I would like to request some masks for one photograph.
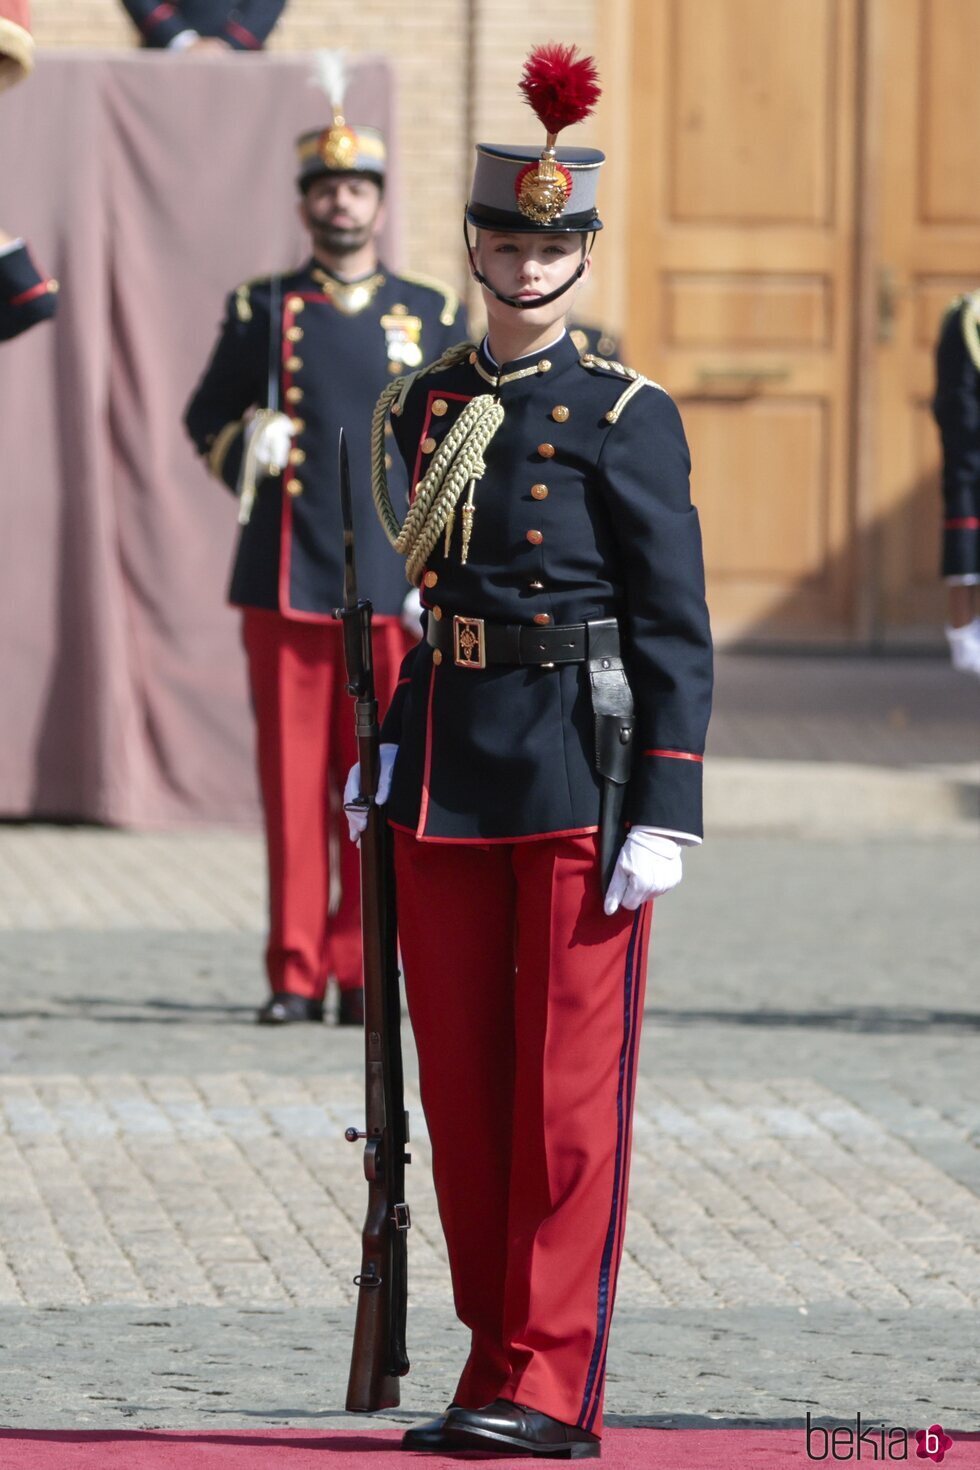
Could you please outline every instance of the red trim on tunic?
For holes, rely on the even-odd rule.
[[[398,688],[402,687],[411,683],[411,678],[408,677],[398,680],[395,687]]]
[[[697,763],[703,763],[704,758],[702,755],[675,750],[665,749],[648,749],[643,752],[643,756],[652,757],[664,757],[691,761]]]
[[[40,296],[48,294],[50,288],[50,284],[47,280],[40,282],[11,299],[8,304],[11,307],[18,307],[26,304]]]
[[[944,522],[945,529],[950,530],[962,529],[967,530],[973,530],[980,529],[980,517],[975,517],[970,516],[949,519]]]
[[[426,413],[420,435],[413,475],[413,481],[410,492],[410,501],[414,500],[419,482],[422,477],[420,473],[422,457],[421,444],[428,435],[432,416],[431,405],[435,399],[454,400],[464,403],[472,402],[472,395],[444,392],[434,389],[430,389],[428,395]]]
[[[431,844],[488,846],[504,844],[514,845],[560,838],[595,835],[600,829],[596,826],[591,826],[574,829],[498,837],[449,837],[424,835],[390,819],[388,825],[393,829],[414,837],[419,841]],[[426,801],[428,794],[427,789],[425,793]]]
[[[171,18],[175,13],[175,6],[170,3],[161,3],[149,14],[143,24],[144,31],[151,29]]]
[[[238,40],[245,46],[251,49],[261,49],[261,41],[245,28],[233,19],[228,19],[225,28],[227,32]]]
[[[280,477],[282,504],[280,531],[279,608],[282,615],[296,621],[321,624],[332,622],[332,614],[315,612],[293,608],[290,600],[292,527],[293,517],[292,498],[285,489],[285,482],[293,473],[293,466],[288,465]],[[294,416],[285,394],[292,383],[292,374],[285,368],[286,359],[293,354],[293,345],[286,337],[286,329],[293,324],[294,316],[288,305],[289,297],[299,297],[306,302],[330,303],[328,297],[320,292],[285,290],[282,309],[281,364],[282,410],[290,417]]]
[[[433,663],[430,673],[430,687],[428,696],[426,718],[426,745],[422,791],[420,805],[418,826],[414,835],[421,840],[424,835],[424,828],[428,812],[432,751],[432,711],[434,692],[436,665]]]

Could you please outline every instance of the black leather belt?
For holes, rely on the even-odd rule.
[[[428,644],[462,668],[479,669],[492,665],[543,666],[585,662],[588,658],[589,628],[607,630],[608,652],[614,656],[618,653],[618,628],[614,619],[605,619],[598,622],[551,626],[495,624],[478,618],[455,615],[436,620],[430,610],[426,635]]]

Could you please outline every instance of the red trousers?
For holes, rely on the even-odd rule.
[[[603,915],[595,836],[485,845],[425,843],[399,830],[395,833],[400,935],[409,1009],[419,1055],[422,1099],[432,1144],[434,1180],[450,1259],[457,1315],[472,1331],[471,1349],[454,1398],[467,1408],[506,1398],[601,1434],[606,1351],[625,1222],[633,1103],[651,909]]]
[[[362,985],[358,853],[348,839],[340,798],[349,768],[357,760],[353,701],[346,691],[341,624],[300,622],[263,609],[245,608],[242,627],[257,727],[258,768],[264,811],[269,883],[269,934],[265,961],[271,990],[322,1000],[331,973],[343,989]],[[376,619],[373,639],[376,689],[382,713],[391,697],[402,658],[410,641],[396,619]],[[340,896],[332,913],[330,902],[332,877]]]

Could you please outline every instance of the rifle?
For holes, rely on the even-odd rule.
[[[345,557],[345,605],[334,613],[343,623],[348,692],[353,696],[362,793],[352,805],[368,811],[368,822],[360,840],[360,864],[365,1005],[366,1130],[346,1129],[345,1136],[350,1142],[365,1139],[363,1167],[368,1186],[368,1206],[362,1234],[362,1265],[353,1283],[358,1287],[357,1310],[346,1406],[349,1411],[368,1412],[400,1404],[399,1378],[409,1372],[406,1344],[407,1292],[407,1234],[411,1221],[405,1198],[405,1164],[411,1161],[407,1152],[408,1118],[404,1105],[400,1025],[400,1000],[393,859],[390,832],[375,799],[379,774],[379,730],[371,642],[372,604],[357,596],[351,482],[344,430],[340,430],[339,469]]]

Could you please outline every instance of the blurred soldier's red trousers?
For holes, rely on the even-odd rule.
[[[422,1098],[431,1140],[434,1177],[452,1272],[456,1312],[473,1333],[470,1355],[453,1398],[464,1407],[479,1407],[501,1396],[600,1434],[607,1343],[625,1222],[633,1102],[652,905],[604,916],[594,835],[481,845],[421,842],[401,829],[395,835],[399,928],[409,1008],[419,1055]]]
[[[358,853],[348,837],[340,801],[348,770],[357,759],[353,701],[346,691],[342,628],[339,623],[299,622],[268,610],[245,608],[243,630],[257,730],[258,767],[264,810],[269,880],[269,938],[265,957],[271,990],[322,1000],[329,974],[345,989],[362,985]],[[395,617],[374,619],[373,641],[376,689],[382,716],[396,684],[400,663],[411,641]],[[330,913],[331,876],[336,866],[339,878],[339,906]]]

